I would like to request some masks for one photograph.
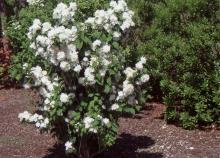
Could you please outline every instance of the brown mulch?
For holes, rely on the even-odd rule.
[[[189,131],[173,125],[167,125],[160,117],[164,107],[162,104],[151,103],[139,114],[136,115],[132,118],[121,118],[119,122],[120,124],[120,129],[119,136],[115,145],[110,149],[98,157],[100,158],[220,158],[220,131],[216,130],[197,130]],[[37,96],[33,91],[20,89],[12,89],[4,90],[0,90],[0,158],[65,158],[62,146],[56,145],[56,140],[48,134],[42,134],[31,125],[20,124],[18,118],[18,113],[22,112],[25,110],[32,110],[35,104],[34,100],[37,100]]]

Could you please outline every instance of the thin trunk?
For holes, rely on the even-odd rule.
[[[4,0],[0,0],[0,20],[1,20],[0,24],[1,22],[0,27],[1,27],[0,30],[0,36],[3,36],[3,32],[5,31],[5,7]]]
[[[79,154],[79,158],[91,158],[90,155],[89,146],[88,145],[88,141],[86,136],[83,136],[81,139],[80,145],[79,149],[80,147],[79,151],[80,153]]]

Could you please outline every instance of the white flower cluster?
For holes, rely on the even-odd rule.
[[[37,113],[33,114],[33,115],[26,111],[24,112],[19,114],[18,119],[19,117],[20,121],[25,121],[31,123],[35,123],[36,127],[41,129],[46,128],[47,128],[47,127],[49,124],[49,119],[47,118],[45,118],[41,115],[35,114]]]
[[[126,74],[126,79],[123,83],[122,90],[119,90],[117,93],[116,102],[125,101],[128,97],[128,104],[132,105],[137,104],[138,104],[137,100],[135,100],[135,97],[133,95],[135,91],[135,85],[132,84],[131,80],[133,80],[136,76],[136,75],[140,74],[144,67],[144,64],[146,64],[146,59],[145,57],[141,57],[140,61],[136,64],[136,68],[134,69],[130,68],[132,67],[127,67],[124,71],[125,76]],[[137,82],[136,80],[136,85],[139,86],[149,81],[150,78],[148,74],[143,74]],[[112,105],[111,110],[115,110],[119,109],[119,105],[116,103]]]
[[[55,20],[59,20],[59,22],[63,24],[67,24],[69,21],[74,20],[73,16],[74,16],[77,9],[77,7],[76,3],[72,2],[69,4],[69,8],[66,4],[62,3],[59,3],[55,9],[54,9],[53,13],[53,17]]]
[[[65,143],[65,150],[68,151],[74,149],[73,144],[72,142],[68,141]]]
[[[43,2],[45,1],[43,0],[27,0],[27,3],[32,6],[33,5],[35,5],[44,6]]]
[[[60,68],[64,71],[68,71],[71,69],[75,69],[76,72],[79,72],[78,68],[76,71],[75,66],[79,66],[78,63],[79,63],[78,58],[78,53],[75,46],[76,45],[70,44],[75,41],[77,36],[77,28],[73,25],[70,29],[63,26],[56,26],[52,27],[50,23],[47,22],[43,23],[38,19],[35,19],[32,26],[29,28],[28,37],[31,39],[36,39],[31,45],[30,47],[36,51],[36,55],[39,55],[48,60],[55,65],[60,65]],[[65,44],[61,47],[57,46],[56,44],[57,42]]]
[[[102,27],[108,32],[114,32],[113,35],[113,36],[117,38],[121,36],[120,32],[117,32],[118,28],[117,30],[118,26],[122,31],[124,31],[132,26],[134,26],[135,25],[132,19],[133,14],[134,15],[133,11],[129,10],[127,4],[124,0],[119,0],[118,2],[114,1],[111,1],[110,4],[110,8],[107,10],[97,10],[94,15],[94,17],[89,17],[85,22],[86,24],[90,24],[93,28]]]
[[[107,126],[110,122],[111,121],[107,118],[103,118],[101,115],[97,115],[96,119],[95,119],[91,117],[88,116],[84,118],[83,122],[85,127],[85,130],[86,128],[89,132],[96,133],[98,132],[98,129],[94,128],[93,125],[93,124],[95,120],[97,121],[97,120],[101,122],[101,124]]]
[[[56,102],[57,101],[53,100],[54,96],[54,89],[59,86],[58,79],[56,76],[52,81],[51,81],[48,75],[47,76],[47,71],[43,70],[42,69],[40,66],[37,66],[32,68],[30,74],[33,75],[34,80],[35,82],[35,86],[40,86],[40,91],[39,91],[41,95],[44,99],[42,108],[38,110],[44,111],[48,111],[54,108],[55,108],[55,104]],[[24,112],[19,114],[18,118],[19,116],[20,121],[25,121],[31,123],[35,123],[36,127],[41,128],[46,128],[49,123],[49,119],[48,118],[44,118],[43,115],[34,114],[32,115],[26,111]],[[60,96],[60,103],[68,103],[70,99],[70,95],[68,95],[65,93],[61,93]]]
[[[31,69],[31,73],[29,74],[33,75],[35,82],[35,86],[41,86],[40,89],[40,93],[43,97],[44,98],[44,102],[43,106],[41,110],[44,111],[48,111],[55,106],[55,101],[52,100],[54,94],[53,93],[55,88],[59,86],[58,79],[59,78],[55,78],[51,81],[47,74],[47,71],[43,70],[42,69],[40,66],[36,66]]]

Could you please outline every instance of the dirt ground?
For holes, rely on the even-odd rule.
[[[113,147],[98,157],[100,158],[220,158],[220,130],[197,130],[189,131],[173,125],[167,125],[160,117],[163,110],[163,105],[154,103],[150,103],[140,114],[135,115],[133,118],[121,118],[119,122],[120,124],[120,130],[117,142]],[[0,92],[0,158],[65,158],[63,147],[56,145],[56,140],[48,134],[42,134],[31,125],[20,124],[18,118],[18,113],[22,112],[25,110],[32,110],[36,104],[33,100],[37,100],[35,93],[29,90],[17,89],[1,89]]]

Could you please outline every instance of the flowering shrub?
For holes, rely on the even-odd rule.
[[[34,80],[31,86],[38,87],[43,99],[39,109],[40,113],[32,114],[26,111],[18,115],[20,120],[32,123],[42,130],[50,130],[56,134],[59,139],[65,142],[66,151],[85,158],[92,157],[106,148],[114,144],[116,138],[118,126],[117,122],[118,118],[123,112],[133,114],[139,105],[144,104],[146,91],[142,89],[149,80],[149,76],[144,68],[146,61],[145,57],[141,57],[134,67],[130,66],[126,58],[127,50],[121,46],[121,38],[125,31],[135,25],[132,19],[133,13],[129,8],[124,0],[111,1],[106,9],[99,9],[95,11],[93,16],[85,14],[77,7],[80,2],[60,3],[54,9],[52,14],[53,20],[44,22],[39,19],[35,19],[27,35],[31,42],[30,47],[40,59],[48,64],[35,65],[31,68],[28,77]]]

